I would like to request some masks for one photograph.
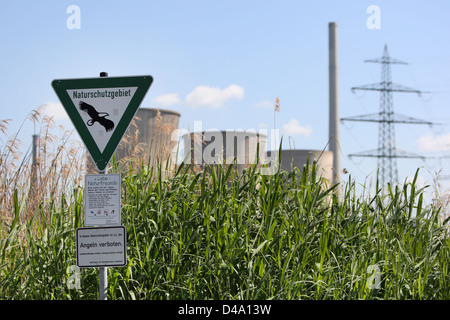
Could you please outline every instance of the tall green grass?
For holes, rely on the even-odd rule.
[[[257,165],[251,166],[239,175],[232,166],[216,166],[197,172],[187,165],[179,165],[174,173],[166,174],[164,164],[154,167],[131,160],[124,163],[112,162],[109,173],[122,172],[122,224],[127,228],[128,266],[108,269],[108,299],[399,299],[449,299],[449,241],[446,223],[437,204],[424,204],[424,190],[416,187],[419,169],[412,181],[401,186],[390,187],[383,194],[379,185],[375,194],[359,194],[351,177],[342,186],[341,193],[317,175],[316,163],[307,164],[306,169],[267,175],[260,174]],[[98,299],[98,269],[81,269],[80,289],[70,289],[67,284],[73,274],[68,268],[75,264],[75,229],[83,225],[83,187],[76,185],[56,197],[42,201],[31,213],[27,202],[29,197],[18,190],[13,191],[11,218],[3,220],[0,237],[0,299]]]

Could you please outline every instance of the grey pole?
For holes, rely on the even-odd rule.
[[[37,175],[36,177],[37,171],[37,153],[38,135],[34,134],[32,136],[32,180],[33,178],[32,185],[33,183],[32,188],[34,188],[36,187]]]
[[[100,267],[99,270],[99,300],[107,300],[107,267]]]
[[[107,300],[107,267],[100,267],[99,270],[99,300]],[[104,72],[100,72],[100,77],[107,77],[109,73]],[[97,172],[100,174],[104,174],[106,172],[102,171]]]
[[[329,150],[333,152],[333,184],[340,182],[341,166],[339,148],[340,141],[339,128],[339,115],[338,92],[338,61],[337,38],[337,24],[334,22],[330,22],[329,25],[329,140]]]
[[[38,135],[34,134],[32,136],[32,165],[35,166],[36,166],[37,158],[37,143]]]

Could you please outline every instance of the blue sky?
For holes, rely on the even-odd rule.
[[[356,1],[352,0],[302,1],[213,1],[86,1],[69,1],[11,1],[3,3],[0,13],[0,36],[2,40],[0,90],[1,119],[12,119],[9,134],[14,133],[30,111],[44,104],[48,104],[47,111],[55,117],[56,122],[70,129],[71,125],[51,86],[52,79],[97,77],[100,71],[107,71],[110,76],[153,75],[154,81],[141,107],[162,108],[181,112],[180,128],[192,128],[194,121],[202,121],[203,129],[272,129],[274,121],[273,107],[276,97],[280,98],[281,112],[276,114],[276,126],[285,136],[285,149],[290,135],[297,149],[324,149],[328,141],[328,22],[337,22],[338,28],[340,118],[379,112],[379,95],[375,92],[351,92],[351,87],[380,81],[381,65],[362,61],[381,57],[386,43],[391,56],[410,63],[406,66],[392,66],[393,82],[428,92],[420,97],[414,94],[394,94],[394,110],[401,114],[440,123],[439,126],[396,125],[396,140],[398,148],[414,153],[436,157],[425,161],[398,159],[400,181],[413,176],[417,167],[424,166],[422,181],[430,183],[434,172],[442,168],[442,174],[450,175],[449,159],[439,158],[450,153],[450,40],[448,42],[450,2],[445,0],[415,1]],[[342,168],[346,168],[361,184],[376,171],[376,161],[366,158],[348,158],[348,154],[378,148],[378,124],[345,123],[340,126]],[[66,10],[71,4],[80,7],[80,29],[69,29],[65,23],[70,16]],[[366,11],[371,4],[380,7],[380,29],[369,29],[366,23],[371,14]],[[21,131],[23,146],[30,145],[33,128],[29,125]]]

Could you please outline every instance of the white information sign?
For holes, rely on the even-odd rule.
[[[94,174],[92,175],[85,175],[85,226],[98,226],[121,225],[121,174]]]
[[[79,228],[76,231],[77,255],[77,266],[81,268],[98,267],[116,267],[125,266],[127,262],[126,255],[126,250],[127,246],[126,241],[126,228],[123,226],[115,226],[113,227],[101,227]]]

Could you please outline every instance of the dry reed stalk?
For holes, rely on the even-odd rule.
[[[31,163],[31,155],[32,145],[24,155],[20,149],[21,142],[18,138],[19,131],[11,138],[7,137],[8,120],[0,120],[0,133],[7,138],[5,143],[0,146],[0,215],[2,227],[11,222],[15,215],[14,196],[16,192],[19,202],[25,201],[25,205],[20,215],[19,223],[23,223],[32,216],[40,206],[44,217],[48,204],[59,205],[63,194],[66,199],[70,199],[73,189],[81,185],[85,164],[83,155],[85,150],[80,142],[72,138],[72,133],[60,126],[61,135],[59,136],[52,132],[55,124],[51,117],[44,116],[37,110],[33,110],[27,120],[31,120],[34,126],[39,125],[37,136],[36,155],[36,164]]]

